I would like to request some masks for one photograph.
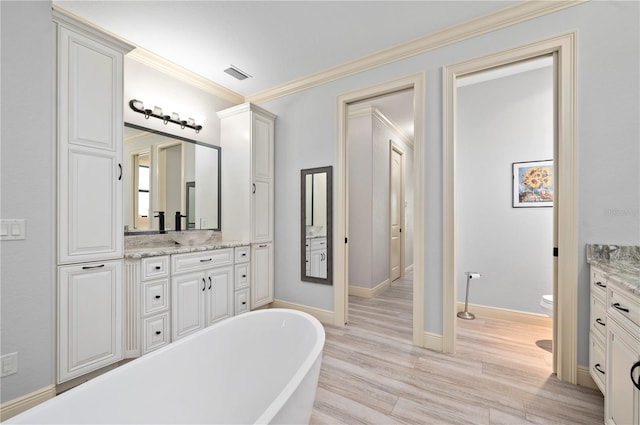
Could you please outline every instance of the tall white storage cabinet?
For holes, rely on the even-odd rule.
[[[132,47],[82,24],[54,10],[55,33],[57,50],[57,172],[58,310],[58,384],[122,359],[122,315],[123,221],[122,201],[123,57]]]
[[[274,130],[276,116],[265,110],[250,103],[241,105],[218,112],[221,122],[222,167],[221,171],[222,189],[222,213],[221,228],[225,239],[249,241],[251,245],[250,304],[251,309],[271,303],[274,297],[273,243],[274,225]]]

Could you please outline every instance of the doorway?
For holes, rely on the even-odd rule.
[[[456,248],[455,244],[456,226],[455,218],[456,204],[455,198],[456,188],[455,172],[456,82],[459,77],[477,72],[550,54],[554,56],[554,166],[556,181],[554,204],[554,284],[553,365],[559,379],[575,384],[578,380],[577,353],[577,276],[578,268],[576,183],[577,166],[575,102],[576,81],[575,32],[559,36],[444,68],[444,160],[443,167],[444,189],[443,239],[444,245],[444,260],[443,347],[445,352],[455,353],[456,317]]]
[[[486,351],[488,358],[503,352],[518,362],[549,372],[552,368],[552,313],[541,306],[541,302],[553,294],[553,229],[554,83],[552,54],[467,75],[457,79],[456,96],[456,241],[457,310],[465,309],[468,314],[457,313],[457,353]]]
[[[349,112],[350,106],[373,99],[409,90],[413,91],[414,137],[413,161],[411,165],[413,169],[413,186],[414,196],[410,222],[407,220],[406,226],[411,225],[413,237],[411,243],[413,258],[422,258],[424,245],[423,223],[424,219],[423,180],[423,132],[424,78],[423,73],[360,90],[339,96],[337,121],[338,135],[336,150],[336,172],[335,221],[336,242],[334,247],[335,257],[335,267],[334,300],[335,304],[334,323],[340,326],[348,323],[349,313],[348,299],[349,291],[349,244],[350,228],[355,222],[349,219],[350,197],[350,177],[355,172],[349,168],[348,138],[349,134]],[[423,318],[424,288],[423,277],[424,273],[422,261],[415,261],[413,271],[412,329],[411,334],[414,345],[422,346],[424,322]],[[389,145],[386,139],[385,153],[390,154]],[[383,174],[384,178],[389,185],[389,173]],[[389,222],[385,221],[385,230],[388,236]],[[388,269],[389,261],[388,253],[384,262]],[[383,245],[389,248],[389,238]],[[388,193],[384,204],[388,205]],[[390,165],[387,158],[386,168]],[[390,212],[387,206],[386,215]],[[387,280],[390,275],[387,269]]]

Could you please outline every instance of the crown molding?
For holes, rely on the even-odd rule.
[[[474,18],[401,44],[376,52],[353,61],[316,73],[286,83],[245,97],[245,102],[260,103],[272,100],[305,90],[358,73],[420,54],[490,32],[584,3],[590,0],[559,0],[545,1],[527,0],[480,17]]]
[[[365,105],[361,106],[349,106],[349,118],[351,119],[364,116],[376,119],[383,125],[387,127],[391,131],[407,145],[413,148],[414,144],[413,138],[406,133],[397,123],[388,117],[377,107],[369,105]]]
[[[243,95],[237,93],[185,68],[141,47],[136,47],[136,49],[129,53],[127,57],[191,85],[215,96],[236,104],[246,101]]]

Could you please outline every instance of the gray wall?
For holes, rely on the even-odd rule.
[[[578,164],[578,253],[579,257],[578,332],[578,364],[588,365],[589,291],[588,268],[584,253],[585,243],[640,244],[640,222],[638,213],[640,201],[638,160],[639,156],[639,61],[640,37],[638,23],[639,4],[635,2],[588,2],[580,5],[444,47],[265,103],[261,105],[278,115],[275,177],[276,205],[275,264],[276,298],[333,311],[333,287],[303,283],[291,263],[291,258],[298,258],[299,230],[291,224],[299,221],[299,169],[334,164],[336,113],[336,97],[344,93],[419,72],[425,74],[425,193],[425,257],[414,261],[423,261],[425,266],[425,331],[442,334],[442,67],[571,31],[578,30],[577,56]]]
[[[1,264],[1,355],[18,352],[18,373],[2,378],[0,383],[3,402],[50,385],[54,382],[54,309],[55,277],[54,240],[54,204],[53,93],[52,18],[50,2],[23,2],[1,1],[0,5],[1,21],[1,104],[2,110],[1,133],[1,218],[6,219],[26,219],[26,240],[0,242]]]
[[[469,303],[533,313],[545,312],[538,305],[543,294],[553,294],[553,208],[512,208],[512,163],[553,159],[553,82],[552,67],[540,69],[458,88],[457,93],[456,185],[457,227],[456,233],[458,301],[464,302],[467,271],[482,273],[481,279],[470,281]]]

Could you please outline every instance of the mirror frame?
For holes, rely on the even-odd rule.
[[[221,147],[205,143],[173,134],[164,132],[134,124],[128,122],[124,122],[124,126],[127,127],[142,131],[146,131],[152,133],[182,141],[218,150],[218,158],[217,162],[218,172],[218,193],[217,208],[218,220],[217,227],[208,229],[182,229],[185,230],[208,230],[221,231],[222,228],[221,223],[221,192],[222,188],[221,181],[221,176],[222,152]],[[157,234],[161,233],[159,230],[147,230],[135,231],[131,231],[125,232],[125,235]],[[129,214],[129,212],[124,212],[124,214]],[[172,219],[170,215],[168,219]],[[165,233],[168,231],[162,232]]]
[[[333,199],[332,176],[332,166],[326,167],[321,167],[301,170],[301,185],[300,189],[301,197],[301,215],[300,219],[301,227],[300,243],[301,255],[301,281],[333,285]],[[326,173],[326,198],[327,196],[326,205],[327,209],[326,214],[327,219],[326,228],[326,238],[327,242],[326,246],[327,254],[327,277],[323,278],[307,276],[306,271],[306,179],[306,175]]]

